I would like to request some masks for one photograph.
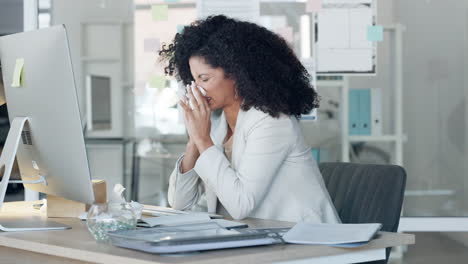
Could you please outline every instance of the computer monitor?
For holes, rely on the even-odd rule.
[[[89,204],[94,203],[94,197],[84,138],[80,112],[74,78],[66,30],[63,25],[0,37],[0,62],[2,66],[3,80],[7,105],[11,126],[0,161],[0,172],[4,174],[0,187],[0,208],[4,199],[9,172],[13,163],[15,149],[21,177],[26,188],[43,193],[59,196],[64,198]],[[22,80],[14,85],[15,70],[18,70],[18,61],[24,62],[21,76]],[[36,181],[41,183],[31,184]],[[2,224],[0,219],[0,230]]]

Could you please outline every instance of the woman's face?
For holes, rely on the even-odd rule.
[[[234,103],[238,100],[235,95],[235,82],[232,80],[225,77],[224,70],[221,68],[214,68],[208,64],[206,64],[204,59],[198,56],[194,56],[189,59],[190,70],[193,78],[198,86],[201,86],[206,92],[206,96],[209,106],[212,111],[218,109],[224,108]]]

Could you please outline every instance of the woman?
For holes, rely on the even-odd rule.
[[[336,223],[340,221],[334,208],[320,173],[307,145],[304,141],[297,118],[318,106],[318,96],[311,87],[308,73],[284,40],[270,31],[253,23],[242,22],[219,15],[197,21],[184,28],[183,33],[176,35],[173,43],[168,46],[164,45],[160,52],[161,59],[169,62],[165,72],[188,85],[188,98],[180,101],[184,113],[189,139],[185,153],[178,161],[170,178],[168,200],[173,208],[181,210],[205,210],[231,216],[235,219],[250,217],[289,221],[301,221]],[[221,115],[212,115],[212,111],[222,109]],[[202,94],[195,86],[201,86],[207,94]]]

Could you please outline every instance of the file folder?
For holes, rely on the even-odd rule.
[[[359,135],[370,135],[371,133],[371,90],[369,89],[361,89],[363,90],[359,90],[359,115],[358,130]]]
[[[371,135],[372,127],[371,89],[351,89],[349,92],[349,135]]]
[[[349,93],[349,120],[348,125],[349,125],[348,129],[350,135],[358,135],[359,133],[359,128],[358,124],[359,120],[359,90],[350,90]]]

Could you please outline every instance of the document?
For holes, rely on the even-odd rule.
[[[213,0],[205,0],[200,2],[199,6],[197,3],[198,18],[204,18],[211,15],[215,15],[222,14],[234,18],[241,20],[253,22],[258,22],[260,15],[260,4],[259,0],[239,0],[235,1]]]
[[[351,247],[353,243],[361,243],[356,245],[363,245],[362,242],[369,242],[381,228],[381,224],[377,223],[365,224],[314,224],[303,222],[299,222],[283,236],[284,241],[288,243],[299,244],[322,245],[333,245],[348,244],[343,247]]]
[[[226,229],[241,228],[249,227],[244,223],[232,221],[221,219],[211,219],[208,214],[191,214],[189,215],[176,215],[172,216],[150,217],[142,216],[141,220],[137,225],[140,227],[146,227],[167,226],[184,225],[188,225],[198,223],[215,223],[219,226]]]
[[[209,215],[211,219],[221,219],[225,218],[221,215],[212,213],[205,212],[189,211],[182,211],[164,207],[154,206],[145,205],[143,212],[144,215],[153,216],[159,216],[176,215],[197,214],[205,214]]]
[[[178,215],[166,216],[152,217],[148,217],[142,216],[141,221],[147,224],[148,227],[152,227],[166,225],[174,225],[187,223],[200,222],[204,221],[205,222],[210,220],[210,219],[209,215],[205,214],[188,214],[184,215]]]

